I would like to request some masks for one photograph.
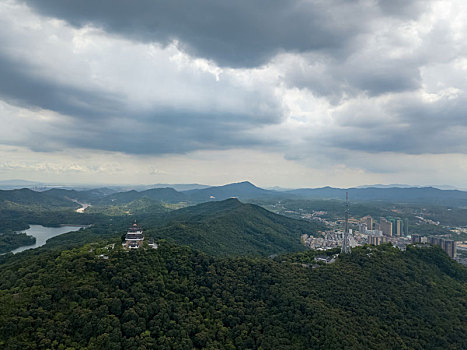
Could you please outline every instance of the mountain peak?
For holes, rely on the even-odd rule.
[[[240,182],[232,183],[220,186],[216,186],[218,187],[233,186],[243,186],[248,187],[259,188],[250,182],[248,181],[242,181]]]

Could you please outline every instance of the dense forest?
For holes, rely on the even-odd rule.
[[[279,253],[298,251],[305,249],[300,240],[300,236],[305,233],[312,235],[325,228],[323,224],[302,221],[289,218],[275,214],[253,204],[245,204],[236,199],[228,199],[223,201],[206,203],[173,211],[162,217],[154,218],[155,216],[141,219],[144,226],[151,228],[145,232],[149,237],[169,239],[176,243],[190,246],[212,255],[220,256],[243,255],[259,255],[266,256]]]
[[[28,235],[25,233],[5,233],[0,235],[0,254],[2,254],[23,246],[32,245],[36,243],[36,238]]]
[[[465,349],[467,345],[467,270],[447,257],[439,248],[410,248],[404,253],[387,245],[354,249],[352,254],[341,257],[334,263],[313,268],[314,252],[310,251],[270,258],[216,258],[162,240],[157,250],[123,251],[117,243],[114,248],[92,245],[65,251],[49,250],[11,257],[0,266],[0,344],[3,349],[263,349]]]
[[[157,188],[141,191],[116,192],[105,188],[82,191],[55,189],[39,192],[26,189],[6,191],[0,191],[0,233],[12,232],[27,229],[29,224],[38,224],[48,226],[56,226],[62,224],[104,224],[131,218],[142,219],[150,224],[146,227],[160,226],[164,217],[171,218],[173,222],[177,221],[176,216],[180,213],[189,214],[196,197],[203,198],[209,194],[215,194],[216,200],[231,196],[242,196],[252,203],[257,204],[273,212],[294,218],[302,218],[302,214],[317,211],[326,211],[320,217],[333,221],[341,219],[345,204],[342,200],[328,199],[306,199],[292,196],[289,192],[279,192],[269,196],[264,196],[267,191],[246,182],[205,189],[179,192],[171,188]],[[466,217],[467,209],[463,208],[424,204],[394,203],[369,200],[351,203],[351,215],[357,219],[370,214],[377,220],[381,217],[392,217],[407,218],[410,226],[409,233],[428,235],[451,235],[454,239],[461,240],[466,237],[453,235],[449,230],[449,226],[463,226],[467,224]],[[177,224],[164,228],[165,233],[171,234],[176,242],[184,244],[189,243],[198,248],[206,246],[206,242],[195,243],[202,240],[199,233],[212,228],[219,232],[217,225],[205,225],[198,220],[198,225],[192,225],[186,230]],[[211,251],[222,251],[222,240],[217,236]],[[77,203],[93,203],[82,214],[74,211],[81,205]],[[419,216],[435,221],[439,221],[441,225],[429,224],[420,220]],[[162,238],[165,234],[160,230],[154,237]],[[231,225],[225,231],[239,230]],[[213,200],[209,201],[214,204],[220,202]],[[181,231],[189,233],[186,237]],[[189,206],[184,210],[175,210]],[[318,224],[315,231],[321,229]],[[177,214],[170,214],[174,209]]]
[[[0,204],[1,231],[10,232],[28,224],[56,225],[62,223],[92,224],[90,228],[53,237],[44,247],[16,254],[0,255],[0,349],[310,349],[314,348],[399,349],[467,349],[467,270],[436,247],[409,247],[404,253],[388,245],[356,248],[351,255],[340,256],[332,265],[315,261],[317,252],[304,249],[300,242],[300,234],[316,234],[325,228],[322,224],[297,220],[272,213],[257,205],[242,203],[236,199],[210,202],[175,210],[176,205],[134,195],[116,196],[106,205],[96,205],[82,214],[75,212],[76,206],[64,197],[68,192],[61,190],[38,194],[23,190],[6,194]],[[134,251],[124,251],[120,243],[128,225],[135,220],[144,227],[146,236],[157,239],[160,248]],[[334,201],[283,201],[288,205],[321,207],[327,204],[330,216],[341,211],[343,202]],[[172,190],[150,191],[153,196],[173,196]],[[390,204],[382,204],[373,209],[382,213],[393,210]],[[367,211],[368,205],[354,205],[354,212],[362,215]],[[99,199],[102,192],[79,194]]]
[[[84,214],[70,213],[69,220],[75,219],[81,224],[93,223],[92,227],[76,232],[72,232],[55,237],[48,241],[44,249],[67,249],[89,243],[112,238],[118,238],[122,236],[131,222],[135,220],[145,229],[146,236],[158,239],[167,239],[175,243],[190,246],[212,255],[222,256],[245,255],[260,255],[265,256],[286,252],[299,251],[306,248],[300,243],[300,236],[304,233],[315,235],[320,230],[324,230],[324,225],[292,219],[272,213],[256,205],[242,203],[235,198],[222,201],[206,203],[169,212],[156,209],[148,212],[143,210],[133,215],[120,215]],[[59,223],[60,215],[56,212],[52,212],[42,220],[38,220],[43,217],[39,215],[30,218],[30,223],[45,224],[45,219],[50,223]]]

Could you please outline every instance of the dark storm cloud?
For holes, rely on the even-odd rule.
[[[394,33],[401,25],[417,19],[429,5],[423,1],[284,1],[280,0],[240,1],[207,0],[195,1],[104,0],[98,1],[22,0],[41,14],[62,19],[77,27],[90,24],[104,29],[99,40],[115,41],[114,33],[136,41],[167,44],[178,39],[182,48],[199,57],[213,59],[221,66],[252,67],[268,63],[259,70],[224,70],[217,76],[210,74],[208,79],[196,68],[180,68],[176,60],[151,58],[150,64],[164,66],[145,79],[146,66],[132,56],[136,46],[123,39],[117,42],[129,46],[131,53],[126,55],[102,45],[105,41],[94,42],[106,55],[119,58],[96,63],[101,54],[89,49],[92,64],[80,70],[81,76],[68,83],[53,76],[53,68],[46,77],[37,73],[39,69],[0,53],[0,98],[13,104],[33,109],[38,107],[65,115],[63,125],[53,121],[45,128],[32,131],[24,143],[33,149],[54,150],[64,147],[77,147],[137,154],[185,153],[196,150],[240,148],[259,145],[269,150],[291,149],[294,139],[303,138],[304,154],[311,149],[324,153],[340,149],[369,152],[432,153],[467,152],[467,143],[461,141],[467,128],[465,98],[443,99],[432,104],[414,96],[427,82],[421,72],[423,67],[450,50],[451,42],[438,54],[437,45],[451,35],[449,26],[444,26],[434,34],[414,38],[406,32]],[[279,124],[287,118],[287,98],[302,90],[322,99],[322,104],[332,103],[330,110],[342,110],[343,116],[315,116],[306,104],[300,112],[329,125],[318,135],[312,130],[306,135],[290,130],[291,143],[278,141],[281,131],[265,136],[259,130],[268,125]],[[108,88],[93,84],[92,69],[113,76]],[[139,80],[118,84],[133,73],[157,93],[149,93],[147,88],[138,96]],[[126,75],[116,70],[98,70],[121,61],[125,63]],[[369,110],[358,104],[361,99],[368,99]],[[424,42],[418,51],[412,49],[416,40]],[[85,49],[83,54],[71,59],[87,61]],[[37,47],[27,62],[34,62],[34,54],[42,54]],[[432,83],[443,76],[434,71]],[[46,42],[54,31],[43,34]],[[51,145],[42,140],[54,140]],[[284,85],[289,91],[280,91]]]
[[[220,66],[251,67],[265,64],[278,53],[304,53],[306,60],[303,65],[294,65],[284,68],[284,80],[289,86],[308,89],[318,96],[326,96],[334,103],[338,103],[343,96],[354,96],[364,92],[371,96],[414,89],[420,86],[418,63],[404,58],[390,59],[390,48],[367,52],[362,56],[359,52],[365,49],[374,30],[389,20],[404,21],[417,19],[429,6],[430,1],[381,0],[374,2],[340,0],[318,1],[283,0],[235,1],[211,0],[191,1],[187,0],[165,1],[142,0],[130,1],[121,0],[83,1],[73,0],[64,2],[60,0],[26,0],[27,4],[46,15],[61,18],[78,27],[90,24],[102,27],[106,30],[136,40],[166,44],[177,39],[183,49],[196,56],[215,60]],[[315,65],[315,54],[325,57],[325,69],[319,72],[306,66]]]
[[[167,110],[152,118],[148,118],[142,123],[132,119],[118,118],[111,120],[106,128],[95,129],[92,123],[84,123],[76,133],[73,128],[64,136],[57,135],[63,144],[73,147],[87,148],[122,152],[132,154],[149,154],[153,155],[162,154],[187,153],[191,151],[212,149],[221,150],[239,146],[246,147],[260,144],[259,140],[245,135],[245,123],[239,122],[237,115],[216,115],[193,113],[185,113]]]
[[[183,111],[175,108],[138,109],[131,105],[126,105],[124,96],[63,85],[37,75],[32,67],[25,64],[19,65],[15,62],[0,55],[0,99],[25,108],[50,110],[67,116],[48,122],[45,127],[37,127],[32,119],[31,124],[24,124],[22,129],[27,137],[11,144],[24,145],[36,151],[55,151],[68,147],[78,147],[122,152],[133,154],[155,154],[182,153],[203,149],[223,149],[234,146],[249,146],[260,142],[245,135],[245,130],[267,123],[275,122],[275,118],[254,118],[240,113]]]
[[[116,110],[122,107],[119,103],[121,96],[84,89],[64,85],[49,79],[45,79],[39,76],[34,72],[34,68],[30,66],[18,63],[18,61],[5,57],[0,54],[0,97],[4,100],[22,107],[42,108],[69,115],[80,116],[84,118],[96,118],[103,117]]]
[[[92,0],[23,0],[42,14],[63,19],[76,26],[82,26],[90,24],[102,27],[107,31],[141,41],[167,43],[177,39],[190,54],[214,60],[222,66],[241,67],[250,67],[267,63],[271,57],[280,52],[296,52],[319,51],[332,52],[336,55],[346,55],[356,35],[371,30],[368,24],[382,16],[417,17],[423,9],[421,1],[403,1],[381,0],[374,6],[359,1],[337,0],[322,1],[280,0],[237,0],[233,1],[219,0],[173,0],[169,1],[151,0]]]

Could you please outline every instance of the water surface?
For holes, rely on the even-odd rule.
[[[15,254],[25,250],[30,249],[36,248],[44,245],[48,239],[68,232],[78,231],[80,229],[86,226],[69,226],[51,227],[47,227],[40,225],[30,225],[30,228],[20,232],[24,232],[28,235],[36,237],[36,242],[34,245],[22,246],[11,251]]]

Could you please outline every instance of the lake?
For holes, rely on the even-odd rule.
[[[47,227],[40,225],[30,225],[30,228],[20,232],[24,232],[28,235],[32,236],[36,238],[36,243],[33,245],[23,246],[13,250],[12,253],[16,254],[25,250],[30,249],[36,248],[44,245],[48,239],[69,232],[77,231],[86,226],[69,226],[51,227]]]

